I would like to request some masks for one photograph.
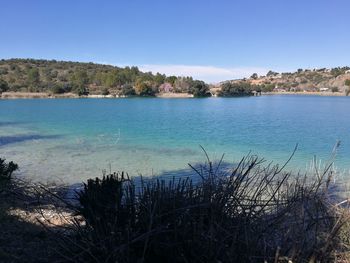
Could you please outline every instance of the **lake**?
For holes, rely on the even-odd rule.
[[[188,163],[197,164],[205,161],[205,156],[199,145],[205,148],[212,160],[218,160],[223,153],[225,162],[234,163],[247,153],[251,152],[276,163],[282,163],[287,160],[298,142],[298,150],[287,169],[305,170],[309,167],[314,154],[324,163],[331,155],[332,150],[337,141],[341,141],[335,162],[338,169],[350,171],[350,97],[335,97],[279,95],[268,96],[237,98],[175,99],[145,98],[103,99],[50,99],[0,100],[0,157],[17,162],[20,167],[20,175],[35,180],[46,181],[61,181],[67,183],[76,183],[91,177],[101,176],[102,170],[113,171],[125,171],[132,175],[174,175],[189,171]]]

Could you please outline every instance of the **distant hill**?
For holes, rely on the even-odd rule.
[[[298,71],[291,73],[280,73],[269,71],[266,76],[259,76],[254,74],[250,77],[251,78],[227,81],[234,84],[242,83],[249,83],[255,90],[259,89],[266,92],[285,92],[289,91],[294,92],[328,92],[349,93],[350,89],[350,67],[337,67],[339,68],[325,69],[327,68],[319,69],[307,70],[299,69]]]
[[[167,76],[159,73],[153,74],[150,72],[142,72],[136,67],[127,67],[123,68],[114,66],[91,63],[85,63],[65,61],[29,59],[4,59],[0,61],[0,93],[8,91],[27,93],[30,92],[57,94],[71,93],[79,95],[95,94],[98,95],[129,95],[152,96],[158,93],[166,92],[189,93],[195,96],[207,95],[209,88],[204,82],[194,80],[190,77]]]
[[[250,78],[244,79],[224,81],[218,85],[209,86],[202,81],[194,80],[190,77],[167,76],[159,73],[143,72],[136,67],[119,67],[100,64],[50,60],[24,59],[2,59],[0,63],[0,93],[7,92],[36,93],[64,95],[100,95],[123,96],[137,95],[142,96],[153,96],[157,94],[171,95],[173,93],[181,93],[199,97],[212,95],[225,96],[253,96],[256,91],[269,92],[322,92],[348,95],[350,91],[350,67],[341,67],[329,69],[322,69],[306,70],[300,69],[292,73],[281,73],[270,71],[264,77],[253,74]]]

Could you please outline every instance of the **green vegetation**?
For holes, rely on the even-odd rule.
[[[257,73],[253,73],[250,78],[255,80],[258,79],[258,74]]]
[[[248,96],[252,96],[256,86],[250,84],[250,83],[241,81],[243,82],[235,83],[227,82],[223,84],[222,83],[221,89],[218,94],[218,96],[225,97],[229,97]]]
[[[268,77],[274,76],[278,75],[278,72],[275,72],[270,70],[266,75]]]
[[[0,60],[0,93],[7,91],[34,92],[44,92],[56,94],[61,94],[71,92],[80,95],[96,94],[107,95],[121,95],[128,96],[132,95],[147,96],[153,96],[157,93],[160,86],[165,83],[169,83],[175,92],[186,93],[190,93],[197,97],[208,96],[208,91],[207,86],[204,82],[196,81],[189,77],[166,76],[160,73],[154,74],[147,72],[142,72],[136,67],[127,67],[123,68],[107,65],[88,63],[69,62],[50,60],[18,59]]]
[[[90,63],[69,62],[50,60],[20,59],[11,59],[7,60],[0,60],[0,93],[9,91],[16,92],[41,92],[53,94],[73,93],[82,96],[90,94],[118,96],[154,96],[159,93],[171,92],[192,94],[196,97],[204,97],[211,96],[208,85],[202,81],[187,77],[168,76],[158,73],[142,72],[136,67],[128,67],[122,68],[113,66]],[[273,92],[276,87],[288,91],[318,91],[325,88],[333,87],[346,94],[350,94],[350,86],[345,89],[343,84],[348,76],[349,67],[338,67],[329,70],[325,69],[299,69],[293,73],[284,72],[280,74],[271,70],[264,76],[258,76],[257,72],[247,79],[230,81],[233,85],[222,84],[223,90],[218,92],[217,87],[213,87],[218,96],[247,96],[252,95],[252,91]],[[258,84],[254,84],[255,80],[259,80]]]
[[[257,85],[250,84],[248,81],[242,81],[238,82],[226,82],[221,85],[221,89],[218,93],[218,96],[224,97],[228,97],[249,96],[253,96],[255,91],[256,92],[272,92],[275,87],[275,84],[271,83],[268,82],[263,84]]]
[[[166,78],[166,82],[170,83],[173,87],[174,86],[176,81],[177,81],[178,78],[175,76],[170,76]]]
[[[146,81],[138,81],[135,86],[135,91],[137,95],[142,96],[154,96],[157,91],[156,88],[152,88],[152,86],[150,82]]]
[[[331,90],[333,93],[338,92],[339,92],[339,88],[337,87],[332,87]]]
[[[343,84],[346,79],[349,78],[350,72],[350,67],[338,67],[336,68],[328,69],[324,68],[318,69],[298,69],[295,73],[288,72],[278,73],[271,70],[267,72],[266,76],[258,76],[257,74],[253,74],[250,78],[246,79],[229,81],[236,85],[245,86],[244,81],[253,86],[244,89],[247,91],[252,90],[266,92],[271,92],[275,91],[275,87],[279,91],[304,92],[320,92],[318,91],[334,87],[336,91],[337,87],[339,93],[346,93],[348,89],[350,94],[350,88],[345,88]],[[235,91],[231,92],[227,90],[231,88],[227,86],[225,91],[221,92],[221,95],[227,94],[228,97],[232,93],[234,97],[241,92]]]
[[[89,78],[86,71],[81,69],[79,69],[70,76],[71,83],[74,89],[78,90],[81,89],[86,89],[89,82]]]
[[[271,83],[266,83],[256,86],[256,91],[267,92],[272,92],[274,90],[275,86],[275,84]]]
[[[5,92],[8,90],[9,90],[9,88],[8,83],[4,80],[0,79],[0,93]]]
[[[127,96],[132,96],[136,95],[136,94],[135,90],[131,84],[125,84],[124,86],[123,84],[120,95]]]
[[[210,97],[211,95],[209,91],[209,86],[205,83],[202,81],[200,81],[196,80],[195,82],[194,80],[189,88],[188,92],[191,94],[193,94],[194,97]]]
[[[189,93],[191,86],[192,86],[194,81],[192,77],[178,77],[175,81],[173,85],[174,89],[175,92],[179,92],[180,93],[184,92]]]
[[[27,75],[28,85],[33,88],[35,88],[38,84],[39,86],[40,81],[40,77],[39,70],[36,68],[30,68],[28,71]]]
[[[102,95],[106,96],[109,95],[109,90],[106,88],[105,87],[102,91]]]
[[[5,160],[0,158],[0,193],[2,192],[3,188],[12,178],[12,173],[18,169],[18,165],[12,162],[6,163]]]
[[[344,73],[348,70],[350,70],[350,67],[335,67],[337,68],[332,68],[331,71],[332,76],[334,77],[338,77],[339,75],[346,74]]]

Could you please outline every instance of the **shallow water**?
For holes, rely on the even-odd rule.
[[[170,99],[148,98],[113,99],[58,99],[0,100],[0,156],[18,163],[21,169],[20,174],[35,180],[46,181],[62,181],[68,183],[77,183],[87,178],[101,175],[103,169],[110,171],[126,171],[132,175],[172,175],[188,169],[187,163],[198,163],[206,160],[200,145],[205,148],[213,160],[218,159],[225,153],[225,162],[235,162],[250,151],[278,164],[286,161],[297,143],[299,147],[288,168],[306,169],[315,155],[324,162],[329,159],[333,148],[337,141],[341,141],[336,158],[336,166],[340,169],[350,169],[350,97],[330,97],[273,95],[269,96],[242,98]]]

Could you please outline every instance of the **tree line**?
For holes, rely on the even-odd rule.
[[[140,71],[137,67],[120,67],[91,63],[70,62],[51,60],[19,59],[0,60],[0,92],[10,91],[21,92],[48,92],[56,94],[70,93],[71,92],[79,95],[98,94],[106,95],[110,94],[122,96],[129,96],[133,95],[144,96],[153,96],[158,93],[167,92],[190,93],[197,97],[210,96],[209,87],[205,82],[188,77],[168,76],[164,74]]]

